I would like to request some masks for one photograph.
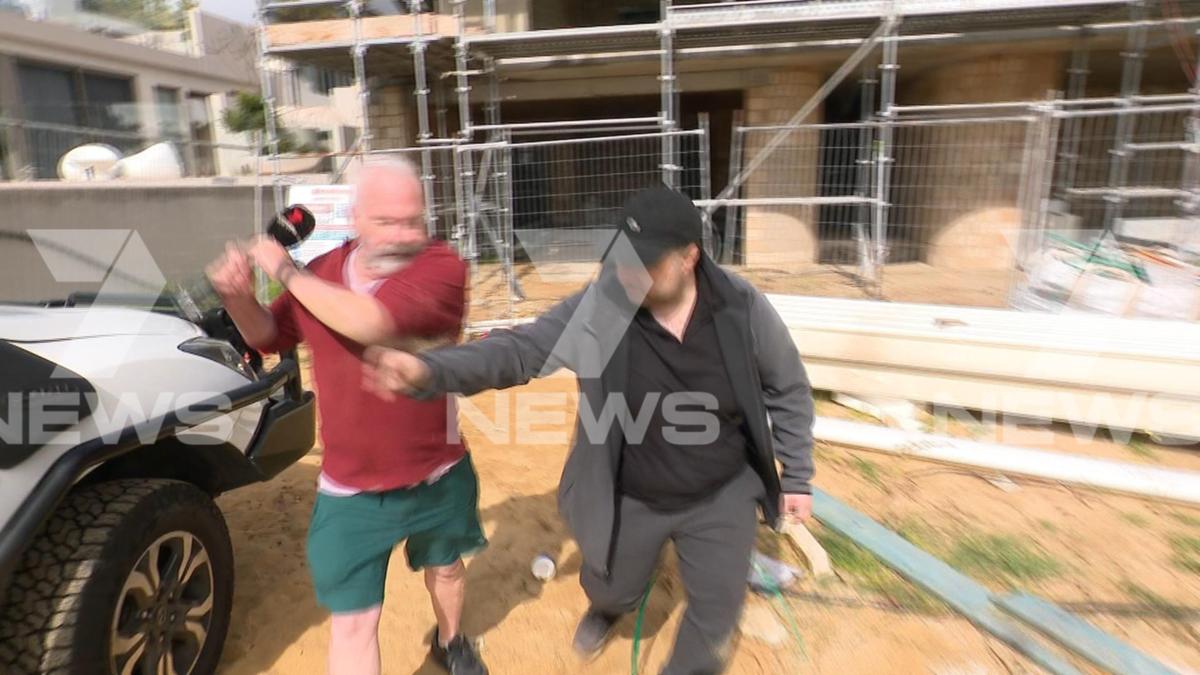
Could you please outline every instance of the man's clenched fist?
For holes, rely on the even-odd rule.
[[[206,274],[215,291],[227,302],[232,299],[254,299],[254,278],[249,258],[240,247],[235,244],[231,243],[226,245],[225,253],[206,268]]]
[[[398,350],[373,346],[367,348],[363,355],[364,365],[364,384],[366,389],[387,400],[393,399],[396,393],[410,393],[424,389],[430,378],[429,367],[413,354]]]

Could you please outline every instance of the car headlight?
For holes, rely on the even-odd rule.
[[[234,370],[245,377],[253,381],[258,379],[257,375],[247,362],[243,355],[236,350],[228,342],[207,337],[198,337],[186,341],[178,346],[181,351],[202,357],[222,364]]]

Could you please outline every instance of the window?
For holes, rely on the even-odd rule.
[[[332,89],[336,88],[349,86],[352,82],[352,77],[347,73],[339,71],[334,71],[326,69],[321,69],[318,74],[316,85],[316,90],[323,95],[330,95]]]
[[[20,63],[18,67],[18,82],[20,90],[24,117],[29,120],[76,126],[83,123],[72,71]]]
[[[89,143],[107,143],[125,152],[140,150],[139,124],[130,78],[86,72],[80,69],[18,61],[17,76],[23,119],[28,120],[25,146],[30,150],[29,162],[35,166],[37,178],[55,178],[58,159],[73,147]]]
[[[137,112],[133,97],[130,79],[83,73],[82,78],[85,102],[85,116],[89,127],[125,131],[137,131],[139,126]]]
[[[213,143],[214,139],[213,128],[208,106],[209,95],[201,93],[189,93],[187,97],[187,108],[190,132],[192,163],[192,174],[199,176],[210,176],[215,174],[215,167]]]
[[[172,139],[177,140],[182,139],[184,134],[182,114],[179,98],[179,90],[171,87],[155,86],[154,91],[155,114],[157,120],[159,136],[165,139]]]

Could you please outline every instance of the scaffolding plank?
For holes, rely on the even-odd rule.
[[[1108,672],[1132,675],[1171,675],[1175,672],[1149,656],[1097,628],[1091,624],[1049,602],[1024,593],[999,597],[995,603],[1002,609],[1032,626],[1039,631]]]
[[[1071,188],[1064,190],[1067,194],[1085,197],[1115,197],[1131,199],[1138,198],[1149,199],[1178,197],[1190,195],[1188,191],[1176,188],[1169,188],[1149,186],[1143,187],[1105,187]]]
[[[818,488],[814,488],[814,515],[822,524],[847,537],[868,550],[903,577],[934,594],[977,626],[1009,645],[1049,672],[1062,675],[1081,673],[1078,669],[1037,641],[1019,625],[994,607],[992,594],[984,587],[940,560],[916,547],[895,533]]]
[[[1040,0],[895,0],[845,0],[825,2],[813,2],[801,0],[773,0],[766,2],[742,2],[734,4],[686,5],[672,7],[668,15],[669,24],[678,29],[789,22],[831,21],[881,17],[893,13],[908,18],[942,15],[966,22],[972,14],[988,15],[1019,12],[1035,19],[1041,13],[1056,17],[1065,11],[1074,15],[1085,9],[1102,10],[1128,5],[1127,0],[1057,0],[1053,4]]]
[[[330,19],[287,23],[280,23],[265,25],[269,50],[290,47],[316,48],[323,47],[331,48],[352,46],[354,39],[353,19]],[[406,15],[361,18],[361,37],[363,41],[378,40],[392,40],[401,41],[415,37],[413,17]],[[439,14],[424,14],[421,18],[421,33],[428,38],[450,37],[456,33],[455,17]]]

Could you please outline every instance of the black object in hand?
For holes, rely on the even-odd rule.
[[[305,240],[313,231],[316,225],[314,216],[307,208],[301,205],[292,205],[275,215],[267,227],[267,234],[283,246],[289,248]]]
[[[222,301],[205,276],[180,283],[171,293],[175,305],[184,316],[193,322],[201,323],[206,315],[222,308]],[[272,217],[266,225],[267,234],[287,249],[303,241],[314,231],[316,223],[313,214],[302,205],[291,205]]]

